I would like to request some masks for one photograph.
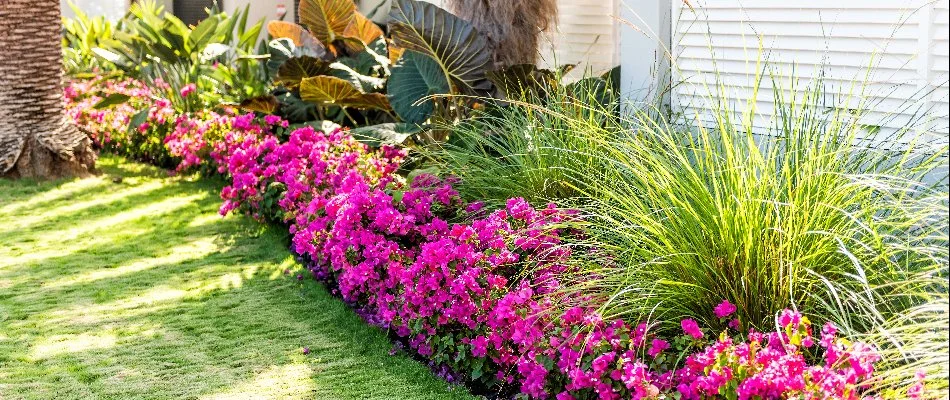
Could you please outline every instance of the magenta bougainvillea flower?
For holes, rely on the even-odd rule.
[[[685,319],[681,321],[681,326],[685,334],[689,335],[695,339],[700,339],[703,337],[703,333],[699,327],[697,322],[692,319]]]
[[[717,318],[725,318],[733,314],[737,310],[736,306],[732,304],[727,300],[724,300],[714,308],[714,313]]]
[[[293,251],[305,261],[313,276],[321,279],[370,323],[389,329],[413,352],[427,359],[439,375],[455,381],[459,376],[512,397],[518,393],[527,398],[567,400],[600,399],[713,398],[719,396],[741,399],[803,398],[862,399],[880,357],[872,346],[839,338],[836,326],[827,322],[814,339],[810,320],[794,310],[779,313],[776,332],[739,331],[739,319],[729,321],[730,329],[707,339],[696,319],[680,320],[681,335],[674,321],[629,321],[601,317],[596,308],[599,299],[561,297],[561,279],[568,272],[575,279],[584,277],[571,267],[572,248],[564,245],[581,232],[567,227],[578,218],[575,212],[549,206],[537,207],[519,198],[509,199],[501,209],[488,209],[483,202],[464,200],[454,188],[456,179],[423,174],[408,179],[396,173],[407,151],[393,147],[369,148],[341,130],[324,132],[307,127],[289,131],[287,122],[279,118],[205,111],[177,116],[165,100],[149,102],[145,133],[162,135],[164,148],[178,160],[178,171],[200,168],[227,176],[229,184],[221,190],[221,213],[243,212],[262,220],[280,221],[289,227]],[[134,109],[120,105],[111,113],[94,111],[90,88],[75,84],[66,87],[70,115],[88,129],[96,129],[99,141],[129,142],[126,131]],[[109,84],[112,90],[135,94],[141,101],[152,98],[145,86],[133,81]],[[734,316],[737,307],[725,300],[711,311],[720,320]],[[908,390],[908,398],[919,398],[925,391],[923,374]]]

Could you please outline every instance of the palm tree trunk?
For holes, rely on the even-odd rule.
[[[448,0],[449,7],[454,14],[471,22],[479,32],[487,36],[493,52],[494,67],[499,68],[520,64],[535,64],[538,59],[541,34],[556,25],[558,14],[557,0]]]
[[[0,96],[0,176],[16,178],[25,177],[46,179],[67,176],[83,176],[93,172],[95,158],[90,139],[73,125],[66,116],[64,108],[60,0],[1,0],[0,5]]]

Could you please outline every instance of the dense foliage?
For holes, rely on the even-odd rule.
[[[445,370],[447,377],[471,382],[475,387],[504,393],[521,392],[531,397],[590,398],[648,397],[674,392],[688,398],[731,392],[772,396],[809,393],[818,397],[855,398],[871,376],[878,356],[872,347],[835,337],[836,326],[826,323],[821,340],[814,336],[808,319],[786,310],[777,321],[782,330],[770,334],[726,328],[718,335],[686,318],[680,335],[658,332],[659,320],[632,324],[600,317],[593,298],[563,299],[560,278],[570,266],[571,250],[563,245],[582,233],[571,227],[578,216],[552,207],[536,209],[520,198],[510,199],[502,209],[490,211],[478,202],[468,203],[452,188],[457,182],[422,174],[408,181],[395,173],[406,151],[385,146],[375,151],[340,130],[324,133],[308,127],[294,130],[282,141],[288,123],[278,118],[257,119],[252,115],[200,114],[196,117],[175,117],[166,140],[171,153],[182,158],[181,169],[203,164],[231,177],[231,184],[223,190],[223,214],[239,208],[262,219],[287,222],[293,235],[293,249],[307,259],[315,276],[328,282],[370,322],[388,328],[414,351]],[[123,127],[103,118],[101,125],[87,121],[88,129],[116,133],[110,139],[122,138]],[[710,311],[725,322],[734,317],[737,308],[727,301]],[[811,352],[817,341],[822,353]]]
[[[389,330],[397,341],[450,379],[465,381],[478,391],[531,398],[788,398],[937,397],[947,389],[947,225],[946,176],[929,185],[946,149],[876,149],[861,141],[857,116],[816,113],[819,91],[805,90],[803,99],[777,105],[785,112],[776,124],[777,145],[763,144],[731,121],[731,110],[718,110],[714,129],[700,121],[673,121],[652,110],[628,109],[624,115],[615,98],[617,71],[564,86],[561,74],[522,64],[490,72],[477,57],[484,41],[469,23],[434,6],[411,0],[394,1],[388,35],[344,1],[304,0],[300,12],[303,27],[280,21],[270,23],[266,58],[251,55],[262,23],[246,29],[246,13],[231,17],[216,12],[195,28],[161,17],[161,8],[145,2],[118,24],[86,19],[67,24],[67,45],[80,76],[66,88],[69,114],[100,148],[185,173],[195,171],[226,176],[221,213],[239,212],[289,227],[292,247],[314,274],[371,323]],[[492,93],[504,101],[439,96]],[[99,32],[114,32],[115,39],[95,38]],[[325,119],[354,127],[347,131]]]

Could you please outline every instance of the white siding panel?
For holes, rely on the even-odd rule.
[[[558,0],[559,20],[556,29],[547,36],[541,46],[541,65],[550,68],[556,65],[571,64],[578,64],[571,77],[579,77],[588,69],[595,73],[601,73],[615,66],[618,62],[617,49],[617,35],[616,2],[612,0]]]
[[[711,94],[724,89],[739,122],[742,110],[754,103],[761,114],[751,125],[764,129],[771,125],[772,104],[775,94],[772,79],[779,81],[779,88],[787,91],[791,86],[790,75],[803,78],[821,77],[828,94],[824,97],[829,108],[867,109],[862,123],[882,127],[878,135],[885,135],[910,126],[930,133],[945,144],[948,131],[947,83],[948,77],[948,0],[874,0],[857,2],[756,0],[690,0],[687,7],[682,1],[673,0],[673,26],[674,88],[671,101],[673,109],[707,122],[711,121],[708,104],[713,101]],[[754,78],[769,70],[775,77],[767,75],[757,92]],[[799,79],[797,87],[804,87],[809,79]]]

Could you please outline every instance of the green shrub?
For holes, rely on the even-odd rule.
[[[569,85],[559,85],[560,73],[552,73],[554,82],[541,89],[539,85],[525,85],[519,81],[519,90],[507,90],[506,97],[512,100],[503,103],[487,101],[488,107],[474,113],[473,117],[455,125],[444,127],[452,132],[446,142],[423,149],[423,156],[434,161],[445,173],[462,178],[457,188],[465,197],[500,204],[512,197],[523,197],[536,205],[552,201],[564,203],[582,197],[585,182],[608,179],[612,176],[610,160],[602,150],[603,144],[628,131],[631,124],[618,115],[619,102],[612,89],[600,87],[607,84],[603,78],[588,77]],[[507,86],[499,82],[498,87]]]
[[[191,112],[216,106],[222,103],[236,104],[245,99],[262,95],[270,88],[270,78],[258,52],[263,20],[252,24],[248,22],[248,6],[231,16],[216,9],[208,9],[208,16],[195,26],[188,26],[153,0],[144,0],[132,4],[127,14],[114,24],[101,17],[90,18],[77,9],[76,19],[64,19],[66,67],[71,76],[81,78],[104,73],[119,74],[147,82],[150,87],[160,90],[162,97],[169,99],[178,112]]]
[[[904,145],[892,149],[863,138],[868,132],[861,112],[837,109],[829,112],[821,103],[824,96],[817,83],[787,98],[777,90],[775,124],[766,137],[748,133],[755,108],[738,121],[726,101],[712,101],[713,124],[673,123],[654,110],[630,108],[624,116],[559,93],[557,101],[518,105],[455,128],[452,139],[435,154],[445,172],[463,177],[458,190],[474,198],[500,199],[522,195],[536,202],[554,200],[564,206],[577,207],[586,217],[589,242],[572,244],[597,249],[578,262],[579,280],[566,275],[567,295],[582,296],[597,302],[605,314],[635,321],[651,316],[670,321],[690,316],[709,326],[725,327],[710,311],[724,299],[736,305],[742,327],[774,328],[773,315],[791,304],[805,313],[837,323],[849,335],[877,343],[886,359],[882,390],[910,385],[917,370],[926,370],[934,389],[947,388],[948,295],[948,208],[946,144],[922,143],[910,127],[895,135]]]

